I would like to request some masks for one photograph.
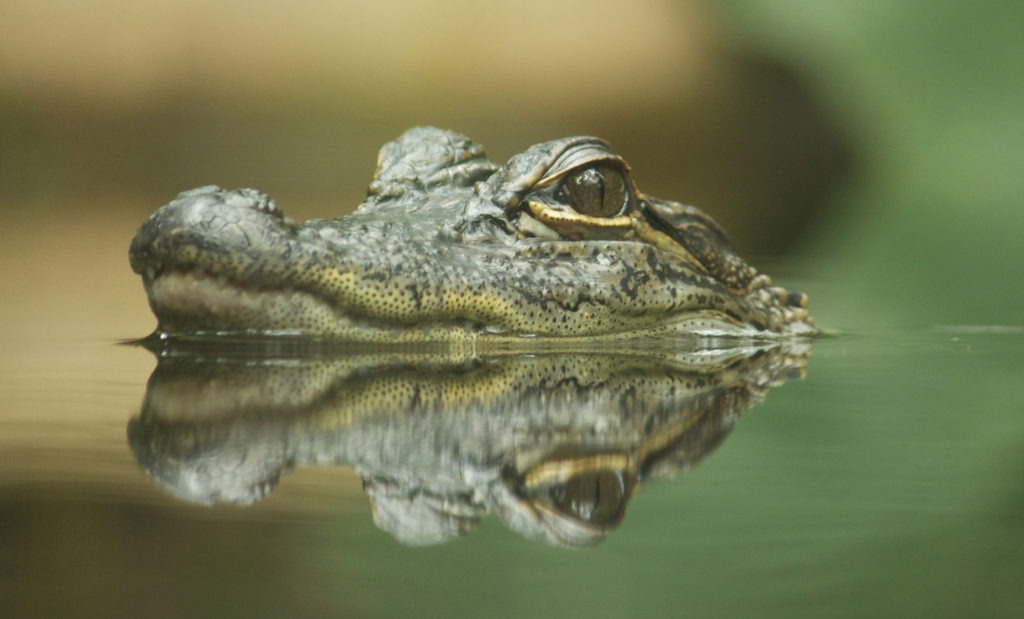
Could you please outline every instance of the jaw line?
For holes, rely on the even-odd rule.
[[[169,331],[212,332],[307,333],[313,335],[325,335],[338,328],[346,319],[323,299],[307,292],[296,290],[270,290],[248,289],[224,277],[177,271],[170,271],[159,275],[146,285],[151,307],[159,319],[161,329]]]

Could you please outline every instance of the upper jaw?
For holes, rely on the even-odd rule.
[[[253,189],[227,190],[211,185],[184,192],[159,209],[142,224],[131,242],[129,256],[132,269],[147,281],[151,281],[166,270],[208,270],[212,264],[199,261],[200,256],[214,263],[219,256],[224,262],[239,262],[229,258],[264,252],[277,245],[294,229],[294,223],[287,219],[275,202],[266,195]]]

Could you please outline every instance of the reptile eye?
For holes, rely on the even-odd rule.
[[[621,169],[607,165],[596,165],[569,174],[562,181],[556,192],[556,198],[561,202],[572,207],[580,214],[593,217],[614,217],[620,215],[627,209],[630,195],[626,178]]]

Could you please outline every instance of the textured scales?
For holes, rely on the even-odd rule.
[[[456,132],[417,127],[383,148],[367,200],[350,216],[297,223],[285,218],[274,202],[254,189],[228,191],[212,186],[187,191],[152,215],[140,228],[129,249],[132,267],[142,278],[161,332],[176,334],[301,334],[367,341],[475,339],[480,336],[618,337],[645,334],[772,335],[814,333],[803,295],[778,288],[743,262],[711,219],[696,209],[642,195],[633,185],[627,164],[595,138],[568,138],[534,146],[502,166],[487,161],[481,148]],[[567,205],[566,179],[577,185]],[[611,194],[625,185],[625,195]],[[603,216],[586,215],[600,208]]]

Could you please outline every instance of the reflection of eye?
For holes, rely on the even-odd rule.
[[[596,524],[607,524],[617,522],[621,517],[629,497],[627,485],[628,481],[620,474],[610,471],[600,471],[589,473],[581,473],[568,480],[562,485],[551,488],[547,493],[548,501],[563,513],[584,521]]]
[[[626,179],[622,170],[608,165],[597,165],[573,172],[562,180],[556,192],[556,198],[561,202],[572,207],[580,214],[593,217],[612,217],[622,214],[628,206],[629,192]]]

